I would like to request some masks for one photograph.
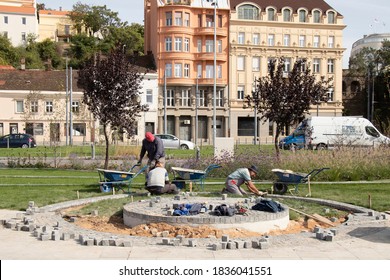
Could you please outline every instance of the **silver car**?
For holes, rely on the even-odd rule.
[[[181,140],[175,136],[170,134],[156,134],[155,136],[159,137],[163,142],[164,146],[164,148],[181,149],[191,149],[191,150],[195,148],[195,144],[193,142],[185,140]]]

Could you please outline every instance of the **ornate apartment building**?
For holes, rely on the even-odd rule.
[[[145,0],[145,52],[152,52],[157,65],[159,89],[159,119],[158,132],[172,133],[183,139],[194,140],[197,135],[198,139],[210,143],[212,139],[214,113],[216,117],[216,137],[232,137],[242,142],[253,141],[255,130],[261,142],[271,141],[274,131],[272,122],[261,123],[256,121],[255,113],[249,109],[243,109],[244,96],[251,94],[254,78],[266,75],[268,62],[270,58],[286,57],[286,74],[298,58],[307,58],[314,74],[333,79],[333,87],[329,94],[328,102],[313,107],[311,114],[338,116],[342,115],[342,56],[345,49],[342,46],[343,17],[323,0],[286,0],[280,1],[268,0]],[[197,119],[198,129],[196,134],[194,123]],[[254,129],[257,122],[258,129]]]
[[[255,122],[255,115],[254,111],[242,110],[244,97],[251,94],[255,78],[267,75],[268,71],[268,61],[273,58],[284,57],[286,61],[285,70],[287,76],[293,65],[297,59],[306,58],[311,68],[311,73],[319,77],[333,78],[333,86],[329,92],[328,101],[312,108],[311,115],[332,116],[342,116],[342,57],[345,50],[342,46],[342,31],[345,27],[342,16],[324,1],[320,0],[303,0],[299,1],[289,0],[276,1],[272,0],[253,0],[249,1],[237,0],[230,0],[231,12],[229,30],[230,56],[229,79],[230,94],[231,126],[232,136],[243,140],[250,135],[253,139],[256,130],[257,136],[262,142],[271,140],[274,133],[274,126],[272,122]],[[254,129],[256,123],[258,128]]]

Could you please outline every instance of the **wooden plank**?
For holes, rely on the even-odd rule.
[[[390,210],[386,211],[385,212],[385,213],[390,215]]]
[[[334,226],[334,224],[329,221],[329,220],[324,217],[323,217],[317,214],[311,215],[298,210],[291,207],[288,208],[298,213],[313,219],[319,222],[332,226]],[[320,219],[318,216],[322,217]],[[316,218],[316,216],[313,215],[318,215]],[[329,222],[325,221],[328,220]]]
[[[334,226],[334,224],[328,219],[327,218],[316,213],[314,213],[313,216],[317,218],[317,220],[329,225]]]

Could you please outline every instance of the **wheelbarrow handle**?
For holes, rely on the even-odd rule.
[[[324,167],[326,168],[314,169],[305,177],[311,176],[313,177],[321,172],[325,170],[329,170],[331,168]]]

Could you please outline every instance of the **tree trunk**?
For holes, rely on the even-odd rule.
[[[107,131],[107,127],[105,123],[103,126],[103,127],[105,139],[106,145],[105,154],[105,158],[104,169],[108,169],[109,155],[109,137]]]
[[[276,125],[275,140],[274,144],[276,153],[277,160],[281,159],[280,158],[279,140],[280,132],[281,131],[279,126],[278,124]]]

